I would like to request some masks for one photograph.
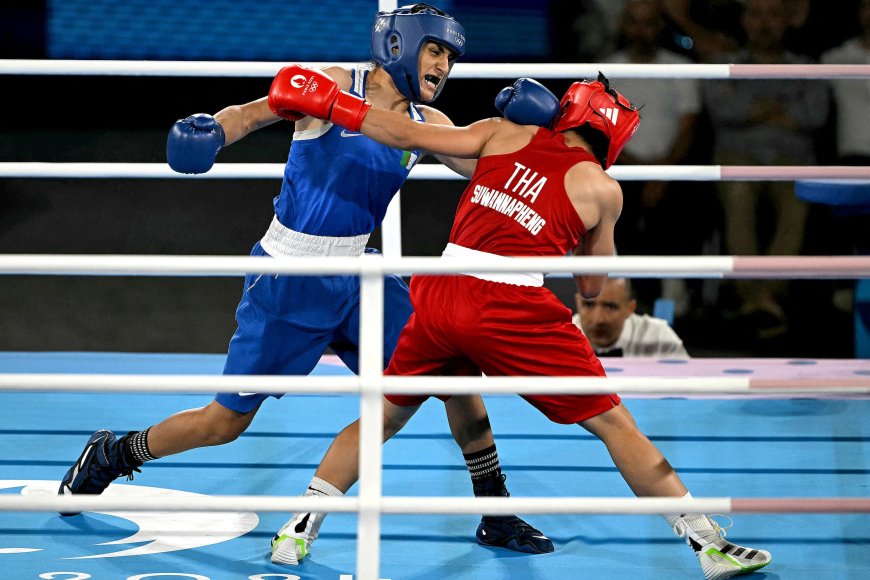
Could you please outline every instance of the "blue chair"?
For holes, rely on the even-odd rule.
[[[669,326],[673,327],[675,304],[673,300],[664,298],[659,298],[654,302],[652,315],[653,317],[662,319],[667,321]]]
[[[796,182],[795,191],[797,198],[806,202],[824,204],[830,206],[835,216],[843,217],[870,213],[870,182],[847,180],[805,180]],[[854,296],[854,318],[855,358],[870,358],[870,279],[857,280]],[[855,249],[858,254],[867,254],[870,249],[865,242]]]

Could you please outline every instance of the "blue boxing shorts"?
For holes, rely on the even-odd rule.
[[[358,373],[359,349],[360,282],[358,276],[297,276],[248,274],[245,279],[244,292],[236,312],[237,328],[230,342],[224,370],[224,375],[309,375],[328,346],[354,373]],[[387,276],[384,283],[384,369],[388,364],[400,334],[412,312],[407,284],[398,276]],[[281,394],[239,392],[218,394],[215,400],[226,408],[246,414],[255,409],[269,396],[280,398]],[[267,255],[258,242],[250,255]]]

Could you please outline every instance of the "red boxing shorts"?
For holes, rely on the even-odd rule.
[[[481,280],[471,276],[414,276],[411,283],[411,296],[414,312],[401,334],[386,375],[405,375],[463,376],[485,374],[489,376],[605,376],[604,370],[584,335],[571,321],[571,312],[547,288],[522,286]],[[521,395],[554,422],[565,424],[576,423],[598,415],[620,404],[618,395],[549,395],[541,393]],[[401,406],[416,406],[427,400],[427,396],[387,395],[388,401]]]

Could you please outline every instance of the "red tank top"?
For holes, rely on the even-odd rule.
[[[475,250],[506,256],[564,256],[576,247],[586,228],[564,189],[565,175],[570,168],[582,161],[596,162],[594,157],[585,150],[566,146],[562,134],[540,128],[529,144],[517,151],[509,154],[485,156],[479,159],[474,175],[460,200],[450,238],[451,243]]]

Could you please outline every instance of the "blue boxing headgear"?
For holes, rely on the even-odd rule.
[[[373,25],[371,39],[372,59],[385,69],[392,79],[400,93],[415,103],[421,102],[419,83],[418,61],[420,50],[426,42],[435,42],[445,47],[453,53],[449,60],[451,69],[454,60],[465,53],[465,30],[453,17],[434,7],[423,3],[403,6],[395,10],[378,12]],[[446,80],[446,76],[437,87],[433,100],[439,95]]]

